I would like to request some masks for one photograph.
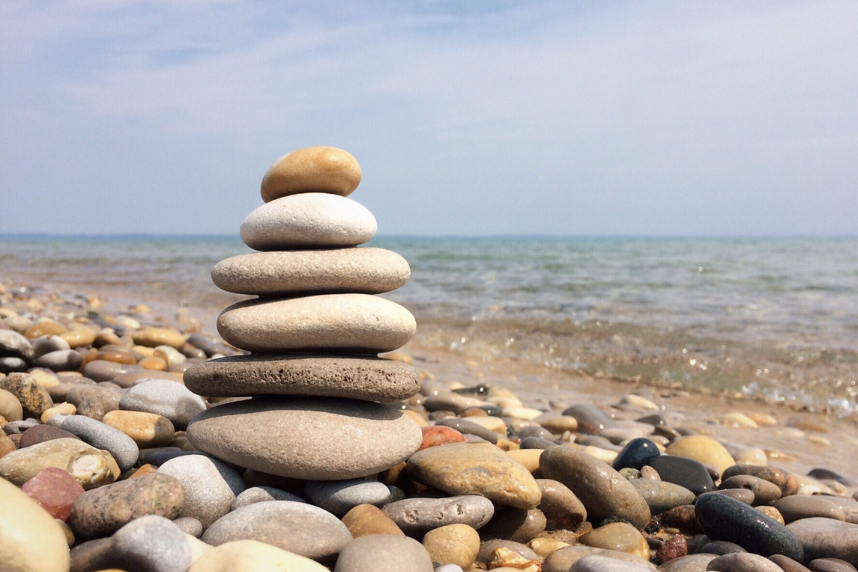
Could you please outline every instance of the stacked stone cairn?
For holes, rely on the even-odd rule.
[[[370,211],[347,196],[358,186],[362,175],[357,161],[347,152],[329,147],[314,147],[293,152],[276,162],[263,178],[261,192],[264,204],[249,214],[240,228],[243,242],[258,252],[236,256],[217,263],[212,273],[213,282],[224,291],[257,296],[230,306],[218,317],[217,329],[225,341],[252,354],[215,359],[190,368],[185,375],[186,386],[199,395],[224,398],[253,396],[247,399],[219,405],[197,416],[187,429],[188,438],[196,448],[238,466],[277,476],[316,481],[353,479],[373,475],[403,462],[422,445],[420,426],[400,411],[380,403],[408,399],[421,389],[416,371],[406,363],[377,357],[379,353],[396,350],[412,339],[417,323],[404,307],[375,295],[397,289],[409,279],[410,269],[404,258],[385,249],[358,246],[372,239],[378,227]]]

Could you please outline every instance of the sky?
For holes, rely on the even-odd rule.
[[[364,179],[351,197],[375,213],[381,235],[788,236],[854,235],[858,230],[858,2],[805,0],[613,2],[593,1],[414,1],[282,2],[231,0],[3,0],[0,4],[0,234],[237,234],[243,217],[262,204],[258,187],[267,168],[288,151],[325,144],[348,150],[361,164]]]

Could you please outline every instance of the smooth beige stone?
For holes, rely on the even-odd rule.
[[[753,465],[758,466],[767,466],[768,459],[763,449],[756,447],[747,447],[735,452],[733,456],[737,464]]]
[[[92,345],[96,339],[97,333],[85,327],[81,326],[76,327],[73,323],[71,331],[60,334],[60,337],[66,341],[71,349]]]
[[[0,476],[16,485],[21,486],[41,470],[48,467],[57,467],[70,473],[81,485],[86,490],[98,487],[111,481],[112,477],[109,463],[102,452],[77,439],[69,438],[61,438],[40,443],[9,453],[0,459]]]
[[[12,483],[0,479],[0,507],[0,570],[12,572],[68,572],[70,565],[70,558],[67,540],[64,531],[50,514]]]
[[[168,366],[184,363],[187,359],[185,355],[181,353],[176,349],[167,345],[161,345],[154,348],[153,355],[154,358],[159,358],[166,362]]]
[[[505,425],[504,420],[498,417],[488,416],[472,416],[467,418],[469,421],[480,425],[491,431],[497,432],[505,435],[507,434],[506,423]]]
[[[756,509],[781,524],[786,524],[785,520],[783,516],[779,510],[773,506],[757,506]]]
[[[506,454],[526,468],[531,474],[535,474],[539,472],[539,460],[542,450],[538,449],[518,449],[507,451]]]
[[[349,198],[323,193],[308,193],[280,198],[255,209],[244,220],[240,229],[241,238],[247,246],[259,251],[288,250],[304,247],[316,248],[327,247],[350,247],[365,243],[373,237],[377,230],[377,223],[371,212],[359,203]]]
[[[166,345],[178,350],[182,349],[186,341],[187,337],[177,330],[170,328],[144,328],[132,333],[132,338],[135,344],[151,348],[155,348],[161,345]]]
[[[225,340],[237,347],[254,352],[267,352],[330,349],[375,353],[394,350],[406,344],[414,335],[417,323],[409,311],[394,302],[378,297],[364,294],[331,294],[288,299],[262,299],[240,302],[231,306],[222,312],[217,321],[217,330]]]
[[[755,421],[748,416],[742,413],[733,411],[726,414],[721,418],[721,422],[725,425],[734,427],[747,428],[751,428],[755,429],[759,427]]]
[[[197,559],[187,572],[329,572],[327,568],[310,559],[255,540],[239,540],[226,543],[211,549]]]
[[[721,443],[710,437],[702,435],[694,435],[692,436],[684,437],[677,440],[666,449],[666,454],[679,456],[693,459],[705,464],[715,465],[722,474],[728,468],[736,464],[735,460]]]
[[[46,424],[50,418],[57,414],[70,415],[74,415],[76,412],[76,406],[70,403],[60,403],[48,409],[43,412],[40,419],[41,423]]]
[[[543,537],[538,537],[531,540],[527,545],[541,558],[546,558],[555,551],[571,546],[567,543],[553,538]]]
[[[656,411],[660,411],[660,407],[649,399],[635,394],[625,394],[620,400],[618,404],[645,410]]]
[[[451,524],[431,530],[424,535],[422,543],[433,561],[445,564],[455,564],[465,569],[475,562],[480,546],[480,540],[479,533],[471,526],[464,524]]]
[[[751,413],[747,415],[760,427],[769,426],[773,426],[777,425],[777,420],[772,416],[767,414],[759,413]]]
[[[632,554],[646,560],[650,558],[650,551],[646,540],[634,526],[624,522],[615,522],[595,529],[579,538],[580,543],[588,546]]]
[[[346,197],[357,188],[361,179],[361,169],[356,159],[349,153],[339,148],[324,146],[317,146],[300,149],[283,156],[268,169],[261,183],[261,196],[266,203],[278,198],[299,193],[316,192],[332,193]]]
[[[0,388],[0,415],[8,421],[18,421],[23,419],[23,409],[20,402],[16,396],[10,392]]]
[[[175,432],[174,426],[170,420],[158,414],[144,412],[120,410],[109,411],[104,415],[102,422],[118,430],[132,438],[140,449],[147,448],[168,446],[172,443]]]
[[[378,534],[391,534],[403,536],[404,534],[397,524],[379,508],[373,505],[367,504],[363,504],[354,507],[345,514],[341,519],[348,529],[354,538],[367,535]]]
[[[615,460],[618,455],[618,452],[605,449],[593,446],[586,446],[583,450],[585,453],[605,463],[610,464]]]
[[[40,369],[33,369],[28,372],[36,381],[38,385],[45,389],[49,389],[59,384],[59,380],[56,374],[50,370]]]
[[[517,406],[513,407],[507,407],[503,408],[502,413],[503,417],[508,417],[530,421],[543,414],[544,412],[537,409]]]
[[[577,419],[571,416],[557,415],[548,417],[547,415],[544,419],[541,419],[542,416],[538,417],[533,420],[541,425],[545,429],[554,434],[561,435],[566,431],[576,432],[578,425]]]
[[[259,252],[231,257],[216,264],[212,272],[212,280],[219,288],[231,292],[256,295],[274,295],[307,292],[349,292],[373,294],[392,291],[404,285],[410,276],[410,267],[405,259],[392,251],[378,248],[364,247],[327,250],[310,250]]]

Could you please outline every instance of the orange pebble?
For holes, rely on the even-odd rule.
[[[156,357],[149,357],[141,360],[138,364],[145,369],[162,371],[166,371],[167,367],[166,363],[163,359]]]
[[[459,432],[449,427],[443,426],[422,427],[423,437],[422,442],[418,451],[433,447],[451,443],[463,442],[467,439]]]
[[[138,469],[128,477],[129,479],[133,478],[140,477],[150,474],[157,473],[157,468],[150,464],[144,464]]]

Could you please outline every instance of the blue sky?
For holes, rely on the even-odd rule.
[[[503,1],[428,2],[261,2],[222,0],[3,0],[0,13],[0,233],[237,233],[243,217],[260,204],[259,184],[266,169],[285,152],[312,145],[334,145],[350,151],[363,166],[363,182],[352,197],[375,212],[381,234],[456,235],[855,235],[858,216],[858,2],[848,1],[507,2]]]

